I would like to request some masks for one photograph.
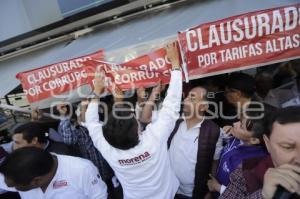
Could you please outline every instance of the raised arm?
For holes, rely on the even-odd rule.
[[[94,144],[99,151],[104,155],[103,151],[108,145],[108,144],[103,136],[102,124],[99,121],[98,109],[99,101],[99,97],[96,96],[98,96],[102,93],[105,87],[104,82],[104,75],[102,74],[96,73],[95,78],[95,85],[94,83],[95,88],[94,90],[95,98],[91,100],[91,101],[88,106],[85,115],[85,125],[87,128]]]
[[[105,88],[105,75],[104,73],[97,70],[95,74],[94,85],[94,90],[93,92],[95,96],[94,97],[89,104],[85,115],[85,122],[89,124],[94,123],[92,124],[97,124],[99,123],[98,106],[100,98],[100,96],[103,92]]]
[[[154,135],[158,137],[162,138],[162,142],[167,140],[175,125],[175,123],[179,117],[179,113],[180,109],[182,94],[182,74],[181,69],[179,65],[179,55],[177,47],[177,44],[173,43],[166,46],[167,55],[171,62],[172,66],[171,78],[168,90],[167,89],[167,94],[163,102],[162,108],[159,112],[157,121],[153,122],[149,127]]]
[[[155,102],[160,95],[160,94],[162,90],[162,85],[159,83],[157,86],[153,87],[152,91],[148,99],[144,104],[141,111],[139,121],[140,119],[140,122],[147,124],[151,122],[152,120],[152,111],[156,108],[155,110],[157,110],[158,107],[155,107],[156,104]]]

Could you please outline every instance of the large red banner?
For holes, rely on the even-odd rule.
[[[57,96],[65,92],[73,90],[81,86],[89,83],[88,72],[85,68],[84,63],[89,60],[103,60],[103,50],[99,50],[98,52],[91,54],[68,60],[54,64],[49,65],[36,69],[19,73],[15,76],[20,80],[22,84],[23,90],[30,104],[48,98]]]
[[[178,34],[180,44],[184,61],[188,69],[189,77],[195,78],[247,68],[253,67],[296,58],[300,56],[300,4],[258,11],[231,17],[217,21],[200,25]]]
[[[119,64],[110,63],[103,61],[103,51],[58,63],[46,66],[36,69],[19,73],[17,74],[17,78],[21,81],[23,88],[29,102],[34,103],[49,98],[59,98],[60,100],[63,98],[62,94],[71,91],[76,92],[76,89],[87,84],[93,87],[93,83],[92,83],[96,69],[99,67],[105,72],[107,84],[111,89],[113,84],[123,90],[135,89],[139,87],[147,87],[155,85],[159,82],[166,85],[170,79],[171,62],[167,58],[165,49],[161,48],[148,54],[129,61],[125,63]]]
[[[171,64],[167,58],[165,49],[162,48],[155,51],[137,58],[125,63],[119,64],[108,63],[103,61],[91,60],[84,63],[85,66],[88,67],[89,73],[91,74],[95,73],[96,69],[99,68],[105,73],[107,86],[112,89],[112,86],[116,86],[122,90],[126,90],[135,89],[141,87],[147,87],[157,85],[159,81],[163,84],[167,84],[170,80],[170,76]],[[92,82],[93,75],[92,75],[89,81]]]

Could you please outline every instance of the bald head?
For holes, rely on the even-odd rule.
[[[188,93],[193,95],[197,98],[199,98],[199,100],[205,100],[206,102],[207,98],[207,90],[203,87],[197,86],[199,87],[195,87]]]
[[[184,100],[184,104],[183,111],[186,117],[191,117],[202,116],[207,109],[208,109],[207,98],[207,90],[203,87],[199,87],[201,86],[193,88],[190,92],[189,92],[187,97]]]

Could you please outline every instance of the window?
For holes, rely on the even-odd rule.
[[[58,3],[60,7],[61,12],[64,18],[78,13],[89,9],[95,7],[106,4],[118,1],[120,2],[120,0],[71,0],[73,1],[67,0],[58,0]]]

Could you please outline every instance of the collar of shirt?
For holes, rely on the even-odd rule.
[[[196,128],[200,128],[202,124],[205,119],[205,117],[203,117],[203,119],[198,123],[189,129],[189,130],[192,129]],[[184,116],[183,119],[186,125],[186,119]]]
[[[61,170],[62,170],[61,166],[60,162],[61,163],[60,159],[58,155],[54,153],[51,153],[51,155],[56,157],[57,159],[57,165],[58,163],[57,167],[56,172],[54,176],[49,184],[47,188],[43,194],[43,195],[47,195],[47,193],[51,192],[55,189],[59,187],[55,187],[59,185],[57,184],[62,182],[63,181],[59,181],[59,179],[61,175]],[[43,190],[40,188],[35,189],[39,191],[39,192]]]

